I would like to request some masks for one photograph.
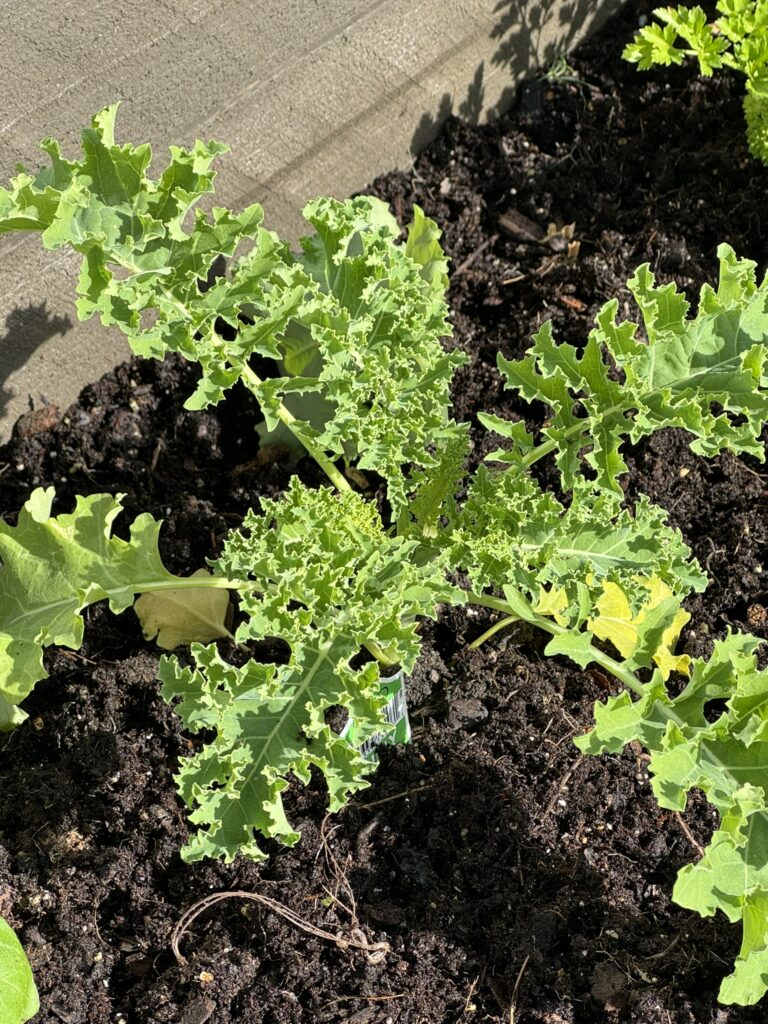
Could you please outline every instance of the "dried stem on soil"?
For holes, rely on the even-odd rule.
[[[181,954],[179,946],[181,940],[195,919],[206,910],[217,903],[230,898],[250,900],[265,906],[305,932],[336,944],[340,949],[345,950],[351,947],[365,951],[369,963],[376,964],[382,961],[391,948],[387,942],[370,943],[364,933],[358,928],[353,928],[347,936],[340,933],[335,935],[315,926],[278,901],[258,893],[243,891],[228,891],[210,895],[200,900],[185,911],[171,934],[171,948],[179,964],[186,964],[188,960]]]

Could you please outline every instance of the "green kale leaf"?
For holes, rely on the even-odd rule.
[[[486,419],[488,425],[513,441],[510,448],[488,457],[526,467],[542,455],[554,451],[564,489],[571,490],[580,478],[584,461],[594,470],[596,486],[622,494],[618,478],[627,469],[619,449],[625,436],[634,442],[664,427],[680,427],[692,434],[691,450],[710,457],[726,450],[766,458],[759,434],[768,416],[768,277],[757,287],[753,261],[737,259],[729,245],[719,246],[720,280],[717,291],[705,284],[695,318],[687,318],[688,302],[673,284],[658,287],[647,265],[641,266],[628,284],[641,311],[647,342],[637,338],[638,325],[630,322],[616,323],[617,300],[609,301],[599,313],[582,355],[571,344],[556,344],[548,321],[534,338],[534,345],[522,360],[498,359],[508,385],[529,401],[542,400],[551,410],[550,423],[542,431],[547,440],[536,449],[522,425]],[[622,372],[621,380],[611,371],[611,362]]]
[[[418,541],[386,535],[374,506],[350,491],[337,495],[328,489],[308,490],[295,479],[280,500],[262,502],[262,515],[248,514],[241,529],[230,535],[215,569],[229,577],[255,580],[258,590],[240,592],[242,620],[235,634],[239,645],[270,644],[272,650],[240,667],[225,661],[212,646],[192,646],[194,666],[183,666],[174,656],[161,661],[163,692],[190,731],[213,730],[216,737],[184,761],[177,777],[182,798],[192,807],[191,821],[199,827],[182,854],[189,861],[212,856],[232,860],[237,853],[256,859],[265,857],[254,832],[292,845],[299,837],[287,819],[281,795],[292,777],[308,784],[312,766],[321,772],[328,786],[331,810],[339,808],[354,791],[364,786],[372,765],[325,722],[327,711],[340,707],[353,717],[362,740],[388,729],[383,717],[378,663],[361,657],[366,648],[375,648],[386,661],[410,673],[419,651],[418,618],[434,617],[438,603],[463,600],[462,594],[445,581],[445,556],[418,564]]]
[[[23,1024],[35,1015],[40,1007],[38,995],[29,962],[18,938],[5,920],[0,917],[0,1024]]]
[[[682,812],[691,789],[701,790],[720,815],[720,824],[701,860],[680,870],[673,894],[675,901],[705,917],[721,910],[731,922],[743,922],[743,944],[732,975],[724,980],[719,997],[722,1002],[752,1005],[768,991],[768,749],[768,670],[758,670],[754,653],[761,641],[752,636],[733,634],[717,642],[710,660],[693,659],[690,680],[678,697],[669,697],[658,670],[635,702],[626,692],[595,708],[596,727],[577,743],[586,752],[618,751],[631,740],[640,740],[652,755],[649,767],[654,791],[660,806]],[[714,718],[706,713],[720,701],[725,706]]]
[[[620,499],[609,492],[595,492],[585,482],[576,488],[570,505],[566,509],[553,494],[543,491],[531,475],[521,473],[515,466],[500,472],[481,466],[472,482],[467,499],[454,521],[450,562],[466,572],[475,591],[511,587],[536,605],[545,593],[558,592],[558,622],[577,630],[592,615],[609,581],[640,597],[647,595],[637,578],[656,579],[670,587],[670,594],[681,596],[705,589],[707,580],[678,531],[666,525],[666,512],[642,497],[633,513],[622,507]]]
[[[0,730],[8,730],[27,717],[17,705],[46,674],[43,664],[43,648],[56,644],[76,650],[81,646],[84,626],[81,612],[93,603],[107,599],[112,610],[118,614],[133,604],[135,594],[147,589],[184,585],[164,568],[156,545],[160,524],[147,514],[142,514],[132,524],[129,542],[110,535],[113,523],[121,508],[121,496],[97,495],[78,499],[73,513],[51,516],[54,488],[35,490],[20,512],[16,527],[0,522]]]

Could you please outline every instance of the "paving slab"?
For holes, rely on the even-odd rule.
[[[519,80],[569,50],[587,32],[599,26],[618,5],[618,0],[335,0],[158,0],[150,2],[28,0],[24,5],[0,0],[6,14],[0,68],[4,115],[0,128],[0,181],[5,184],[19,162],[34,170],[41,162],[37,145],[48,134],[58,138],[69,156],[79,151],[79,132],[100,108],[121,99],[117,133],[123,141],[152,142],[158,164],[168,143],[190,145],[196,137],[229,142],[233,151],[218,162],[217,201],[235,208],[256,201],[264,205],[267,225],[294,241],[302,234],[300,208],[316,194],[348,196],[381,172],[408,165],[452,111],[477,122],[509,107]],[[88,384],[128,356],[128,347],[119,332],[106,330],[95,320],[77,323],[74,299],[79,257],[66,251],[44,252],[38,236],[0,236],[0,440],[7,438],[18,415],[46,400],[65,406]]]

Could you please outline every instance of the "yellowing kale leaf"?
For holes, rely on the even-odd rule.
[[[241,610],[246,616],[235,634],[239,644],[280,639],[287,657],[264,662],[251,661],[241,668],[225,663],[213,647],[193,646],[194,668],[182,667],[176,658],[163,659],[160,671],[165,698],[180,701],[175,708],[190,731],[215,730],[215,738],[183,763],[177,779],[183,799],[193,808],[191,819],[199,828],[182,854],[188,861],[208,856],[232,859],[238,852],[256,859],[264,856],[253,832],[291,844],[299,837],[286,818],[281,795],[291,775],[307,784],[312,765],[322,773],[328,786],[331,810],[339,808],[350,794],[363,786],[372,766],[324,721],[329,708],[342,707],[353,716],[363,739],[386,729],[377,662],[360,663],[366,646],[409,673],[419,652],[417,618],[434,615],[438,602],[463,599],[445,580],[445,557],[418,565],[416,541],[389,536],[383,531],[375,508],[356,494],[307,489],[294,479],[280,500],[263,502],[262,515],[248,514],[241,530],[230,535],[216,569],[226,576],[255,581],[261,591],[241,593]]]
[[[677,530],[668,527],[664,511],[641,497],[634,514],[621,507],[620,499],[609,492],[596,493],[583,483],[574,491],[572,501],[567,510],[552,494],[542,491],[534,479],[513,467],[500,472],[480,467],[471,485],[467,500],[455,519],[451,562],[466,572],[475,591],[512,587],[533,602],[541,600],[541,590],[556,591],[561,599],[556,607],[559,623],[577,629],[596,609],[607,581],[623,586],[630,592],[644,591],[636,577],[655,578],[670,588],[670,594],[683,595],[706,588],[706,579]]]
[[[134,610],[141,624],[144,637],[151,640],[155,638],[158,646],[167,650],[197,642],[204,643],[230,634],[225,625],[230,604],[229,591],[207,587],[196,589],[185,587],[144,593],[134,602]],[[204,569],[199,569],[188,578],[210,579],[210,574]]]
[[[596,605],[597,615],[587,620],[587,628],[594,637],[611,643],[625,660],[630,659],[631,668],[646,667],[647,663],[642,660],[634,662],[644,643],[643,625],[650,621],[653,612],[666,602],[675,599],[671,589],[657,578],[648,579],[638,576],[635,590],[637,609],[632,607],[630,596],[617,583],[603,582],[603,593]],[[669,606],[675,609],[674,617],[670,617],[666,608],[663,617],[665,626],[656,650],[649,652],[652,660],[659,669],[663,679],[667,680],[673,671],[688,676],[690,668],[690,659],[688,655],[674,655],[673,650],[682,629],[690,619],[690,614],[675,604]]]
[[[717,291],[704,285],[697,315],[687,319],[688,303],[672,284],[658,288],[646,264],[638,270],[629,284],[641,312],[648,342],[636,338],[637,325],[630,322],[616,323],[617,300],[609,301],[599,313],[583,354],[567,343],[556,344],[548,321],[534,338],[534,346],[521,361],[498,360],[508,385],[529,401],[540,400],[551,409],[550,423],[542,430],[547,440],[536,448],[521,424],[507,424],[496,418],[486,418],[486,425],[512,440],[511,449],[490,456],[525,467],[551,451],[555,453],[564,488],[571,489],[580,477],[583,459],[595,470],[597,486],[621,494],[618,477],[627,469],[619,449],[625,436],[634,441],[664,427],[681,427],[693,435],[692,450],[708,457],[723,451],[746,452],[764,461],[764,449],[758,438],[768,414],[768,344],[768,279],[756,286],[753,261],[737,259],[728,245],[719,246],[720,280]],[[622,380],[613,379],[605,353],[622,372]]]
[[[132,524],[129,542],[111,536],[112,525],[121,508],[120,496],[98,495],[78,499],[74,512],[51,517],[54,491],[37,489],[21,510],[16,527],[0,522],[0,729],[9,729],[27,716],[16,706],[46,674],[42,657],[44,648],[54,644],[79,649],[83,634],[82,611],[91,604],[106,599],[116,614],[131,606],[136,592],[185,585],[163,567],[156,545],[160,524],[147,514],[140,515]]]

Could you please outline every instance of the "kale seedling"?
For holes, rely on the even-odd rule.
[[[503,443],[475,473],[467,474],[468,430],[450,417],[450,383],[464,356],[447,350],[446,264],[435,225],[418,211],[404,241],[386,206],[374,199],[316,200],[304,210],[312,229],[297,255],[261,225],[261,207],[190,214],[194,203],[213,188],[212,160],[225,147],[198,142],[192,150],[175,148],[159,178],[149,178],[150,149],[114,143],[115,107],[100,112],[83,135],[83,159],[68,162],[52,139],[42,143],[51,165],[34,176],[22,171],[0,195],[0,231],[36,230],[50,249],[69,245],[83,255],[77,312],[120,327],[138,355],[159,357],[171,350],[200,365],[201,378],[187,405],[195,409],[217,402],[240,379],[260,402],[269,430],[282,423],[325,471],[330,485],[311,490],[294,478],[284,494],[248,513],[205,573],[181,580],[165,571],[157,552],[158,523],[142,514],[125,542],[110,535],[120,499],[101,494],[79,499],[74,512],[52,515],[52,491],[34,491],[14,527],[0,524],[0,693],[6,728],[24,718],[18,704],[43,675],[42,648],[51,644],[80,645],[83,608],[105,598],[117,612],[135,603],[148,631],[169,643],[197,639],[186,653],[161,659],[161,687],[189,730],[214,737],[181,763],[177,781],[195,827],[183,857],[262,857],[261,836],[296,842],[281,796],[291,777],[307,783],[312,766],[324,774],[333,810],[364,784],[373,766],[325,722],[328,709],[342,707],[354,720],[359,741],[386,730],[380,680],[395,664],[410,672],[420,651],[419,621],[446,603],[473,603],[501,614],[476,645],[521,619],[551,635],[545,652],[600,667],[620,682],[621,692],[595,708],[595,727],[577,742],[585,752],[615,751],[638,739],[649,749],[654,792],[661,806],[683,811],[691,788],[702,790],[721,820],[703,857],[680,871],[673,898],[706,917],[718,910],[743,926],[743,948],[719,995],[724,1002],[755,1003],[768,987],[768,672],[756,668],[757,638],[733,632],[716,642],[708,660],[675,653],[676,642],[689,616],[681,602],[706,588],[707,578],[662,510],[643,497],[628,509],[618,477],[627,471],[621,447],[666,427],[683,428],[702,457],[728,451],[765,457],[759,434],[768,417],[768,281],[756,284],[755,265],[721,245],[719,283],[703,289],[695,317],[674,285],[658,286],[646,265],[629,282],[644,325],[616,321],[617,300],[605,304],[583,349],[557,342],[545,323],[523,360],[498,359],[508,387],[550,409],[547,424],[536,438],[520,423],[480,414]],[[200,595],[229,590],[239,598],[238,664],[227,661],[213,640],[224,628],[218,611]],[[350,465],[379,474],[387,488],[384,512],[354,490],[344,470]],[[543,490],[530,471],[538,459],[554,457],[565,500]],[[280,637],[290,654],[280,663],[247,658],[254,641]],[[220,255],[232,259],[228,274],[203,294],[198,285]],[[278,376],[258,376],[250,363],[254,353],[274,359]],[[180,627],[178,607],[185,593],[196,612]],[[173,594],[166,617],[157,596]],[[319,398],[307,415],[300,399]]]

